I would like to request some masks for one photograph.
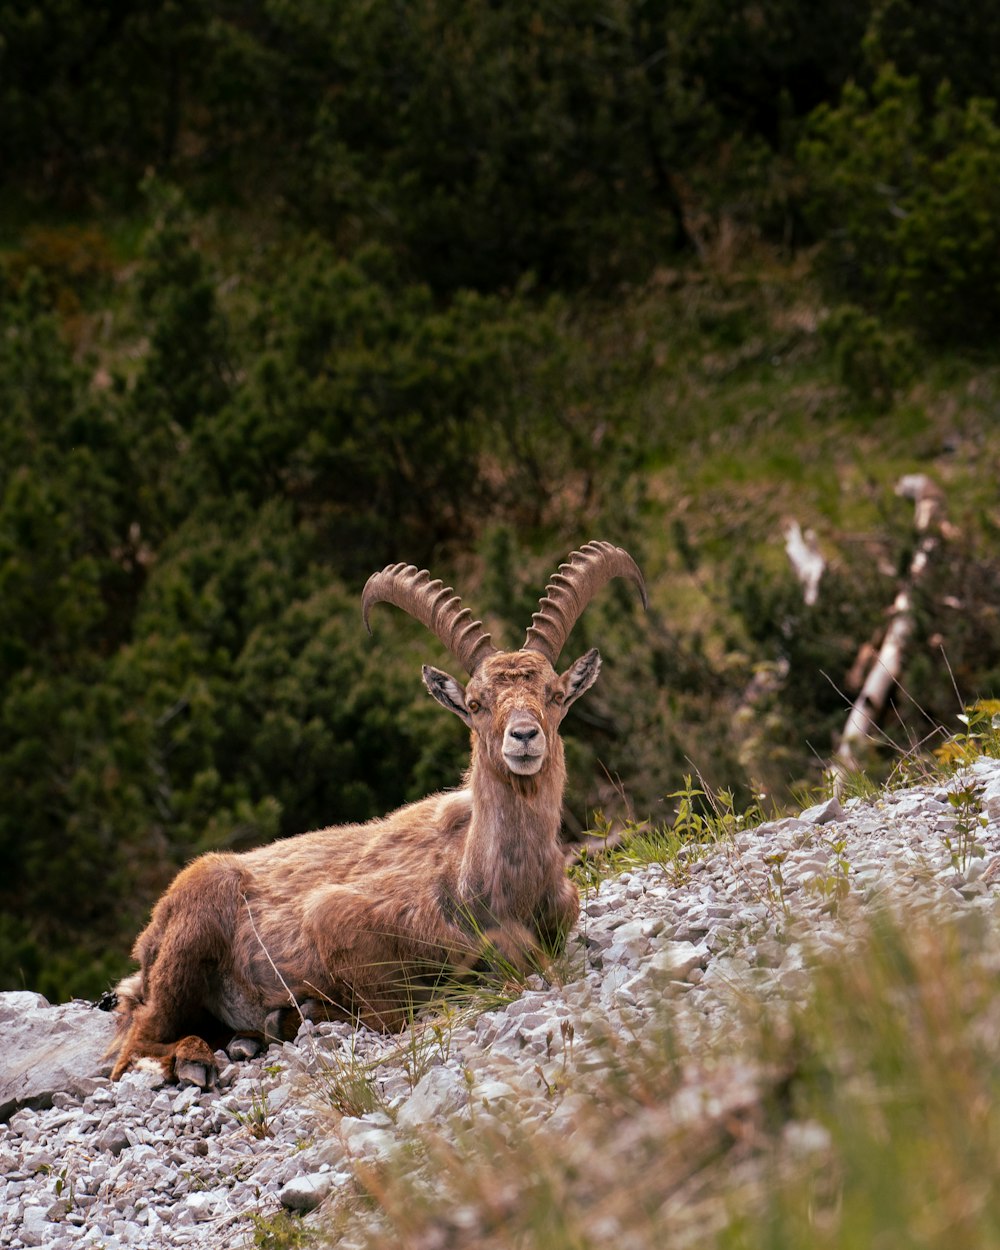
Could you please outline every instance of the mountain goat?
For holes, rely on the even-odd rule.
[[[160,1059],[167,1075],[207,1087],[215,1081],[214,1045],[228,1037],[231,1057],[249,1057],[268,1039],[293,1036],[301,1018],[354,1020],[380,1030],[399,1030],[441,977],[472,966],[490,953],[522,967],[559,950],[579,911],[578,892],[568,878],[559,832],[566,771],[559,727],[567,709],[599,676],[600,654],[592,648],[559,675],[554,667],[571,629],[595,593],[613,577],[629,578],[647,603],[642,573],[625,550],[597,540],[572,553],[551,579],[519,652],[501,652],[453,591],[411,565],[395,564],[370,577],[361,598],[365,626],[376,602],[394,603],[432,631],[470,675],[467,687],[437,668],[423,667],[423,679],[431,695],[471,729],[471,764],[461,789],[435,794],[368,823],[321,829],[244,852],[204,854],[181,871],[158,902],[132,953],[140,968],[117,987],[121,1024],[114,1079],[140,1058]]]

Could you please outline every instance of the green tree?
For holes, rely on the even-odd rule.
[[[817,109],[799,152],[808,180],[808,210],[815,229],[826,238],[827,275],[836,290],[918,329],[929,340],[980,343],[993,341],[1000,316],[1000,184],[994,174],[1000,154],[1000,132],[992,101],[973,99],[960,105],[946,83],[938,88],[930,114],[924,111],[916,78],[902,78],[890,65],[881,72],[870,94],[854,84],[846,88],[839,107]]]
[[[7,187],[66,204],[85,202],[98,193],[132,200],[137,181],[147,163],[168,168],[177,156],[189,102],[196,97],[209,45],[207,35],[214,4],[209,0],[152,0],[139,6],[116,0],[33,0],[26,4],[13,0],[0,6],[0,112],[5,118],[0,137],[0,175]]]
[[[95,401],[88,369],[74,361],[44,300],[44,285],[29,276],[19,290],[0,282],[0,406],[5,414],[0,425],[0,782],[6,797],[0,808],[0,909],[7,918],[0,928],[0,963],[6,979],[42,979],[53,952],[64,951],[63,966],[72,965],[76,944],[67,934],[76,927],[89,937],[81,963],[100,959],[101,942],[120,922],[110,919],[124,898],[115,835],[137,816],[135,791],[127,784],[118,788],[115,693],[102,684],[105,659],[126,636],[144,575],[129,539],[127,494],[128,455],[115,414]]]
[[[963,103],[972,98],[995,98],[1000,77],[1000,13],[991,5],[953,5],[946,0],[874,0],[865,56],[876,65],[893,63],[902,75],[916,77],[920,85],[922,101],[927,110],[933,108],[935,95],[943,82],[949,82],[957,100]]]

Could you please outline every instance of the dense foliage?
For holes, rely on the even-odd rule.
[[[911,396],[919,361],[944,346],[976,346],[988,360],[965,393],[976,469],[988,469],[994,384],[988,362],[1000,309],[995,75],[1000,29],[990,13],[901,0],[848,0],[817,12],[788,0],[601,3],[150,0],[0,2],[0,902],[0,983],[91,994],[126,965],[128,944],[156,894],[190,855],[375,814],[459,777],[465,736],[420,693],[419,663],[447,661],[415,623],[380,611],[373,644],[359,626],[358,592],[369,571],[404,558],[453,581],[502,638],[516,646],[555,559],[590,536],[612,537],[636,552],[654,588],[652,613],[639,620],[627,593],[611,588],[581,622],[570,648],[600,643],[608,661],[600,685],[567,722],[573,828],[599,807],[653,812],[694,766],[712,782],[777,795],[818,777],[844,713],[843,682],[861,642],[876,636],[912,543],[906,506],[892,504],[890,473],[940,451],[940,425]],[[987,694],[1000,675],[1000,654],[987,602],[998,584],[995,523],[960,516],[964,535],[921,600],[909,704],[890,731],[906,742],[946,715],[953,692],[927,654],[940,637],[965,694]],[[808,610],[780,551],[780,521],[798,507],[824,525],[832,563],[820,612]],[[835,455],[866,457],[892,427],[884,471],[845,469],[831,486]],[[850,555],[858,523],[867,531],[862,559]]]

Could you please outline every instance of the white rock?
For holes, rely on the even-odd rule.
[[[67,1092],[83,1098],[90,1089],[92,1078],[110,1072],[111,1062],[105,1055],[116,1034],[115,1021],[108,1013],[94,1009],[90,1004],[76,1002],[50,1007],[42,995],[19,991],[0,994],[0,1051],[4,1058],[0,1078],[0,1121],[6,1120],[19,1106],[48,1107],[56,1092]]]
[[[340,1121],[339,1129],[342,1141],[351,1154],[383,1160],[388,1160],[395,1154],[397,1147],[396,1139],[391,1132],[364,1119],[349,1117],[345,1117]]]
[[[469,1096],[469,1086],[463,1075],[447,1067],[442,1066],[430,1069],[418,1082],[409,1098],[402,1105],[397,1116],[397,1124],[403,1129],[416,1129],[447,1118],[466,1106]]]
[[[278,1193],[279,1200],[284,1207],[304,1214],[313,1210],[328,1196],[334,1185],[334,1177],[330,1172],[306,1174],[295,1178],[285,1184]]]
[[[619,965],[611,965],[604,970],[600,985],[601,998],[606,1001],[612,1001],[618,990],[631,979],[632,974],[627,967]]]
[[[512,1086],[503,1080],[487,1080],[474,1084],[472,1097],[477,1103],[491,1105],[511,1098],[515,1092]]]
[[[703,943],[695,944],[689,941],[667,941],[659,945],[648,962],[647,969],[651,973],[674,980],[681,980],[695,967],[704,967],[710,957],[708,947]]]
[[[7,991],[0,994],[0,1025],[21,1020],[27,1012],[48,1008],[49,1004],[47,999],[41,994],[28,991]]]
[[[847,819],[847,815],[836,796],[824,802],[810,807],[801,813],[800,819],[812,825],[824,825],[830,823],[843,821]]]
[[[48,1219],[47,1210],[37,1206],[30,1206],[25,1209],[22,1217],[20,1229],[20,1239],[25,1246],[38,1246],[49,1239],[55,1228]]]

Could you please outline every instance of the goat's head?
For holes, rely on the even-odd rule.
[[[591,686],[598,676],[601,661],[597,649],[591,649],[558,675],[555,666],[568,635],[594,594],[612,577],[625,576],[636,584],[645,607],[647,600],[643,578],[633,559],[622,549],[597,540],[572,553],[550,581],[519,652],[498,651],[479,620],[475,622],[454,591],[413,566],[395,564],[370,577],[363,594],[363,615],[366,626],[372,605],[381,601],[393,603],[417,618],[439,638],[471,676],[465,687],[450,675],[428,665],[423,668],[423,679],[432,696],[469,726],[492,768],[499,774],[525,778],[539,774],[553,757],[560,723],[570,705]]]

